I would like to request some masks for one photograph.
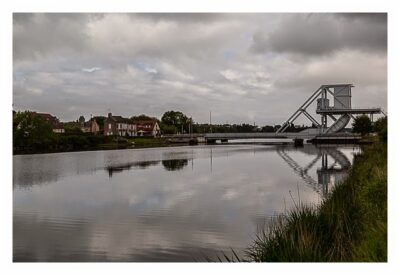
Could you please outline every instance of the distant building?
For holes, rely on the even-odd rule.
[[[92,118],[90,122],[91,122],[90,129],[91,132],[96,134],[100,132],[100,126],[97,122],[96,119]]]
[[[89,121],[87,122],[79,122],[79,126],[80,130],[84,133],[88,133],[91,132],[91,122]]]
[[[92,133],[96,134],[99,133],[100,129],[100,128],[96,120],[93,118],[86,122],[83,120],[79,119],[79,124],[80,128],[83,133]]]
[[[54,128],[53,127],[53,132],[58,133],[64,133],[65,131],[63,124],[63,123],[60,122],[60,124]]]
[[[108,135],[129,136],[135,136],[136,134],[136,126],[131,119],[120,117],[122,116],[113,116],[112,113],[108,113],[107,117],[104,121],[104,135],[110,136]]]
[[[153,120],[151,121],[135,121],[137,133],[138,136],[152,136],[157,137],[155,136],[160,136],[161,133],[160,128],[157,122],[158,121]]]
[[[53,132],[58,133],[63,133],[65,132],[63,123],[59,121],[59,119],[58,118],[47,113],[40,113],[32,112],[32,114],[40,117],[45,121],[50,124],[53,130]]]

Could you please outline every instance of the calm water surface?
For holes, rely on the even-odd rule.
[[[303,147],[248,145],[225,145],[82,152],[13,156],[13,251],[14,261],[175,261],[204,261],[207,257],[214,260],[224,252],[229,254],[232,247],[240,256],[251,243],[258,228],[262,227],[270,218],[291,208],[300,200],[304,203],[319,203],[334,185],[345,177],[353,158],[353,154],[359,152],[358,147],[315,147],[309,144]]]

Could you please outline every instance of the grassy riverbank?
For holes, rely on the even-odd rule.
[[[57,153],[61,152],[90,151],[101,150],[130,149],[139,148],[160,147],[169,146],[168,138],[156,137],[140,137],[124,138],[113,136],[96,135],[84,133],[78,134],[62,134],[54,135],[53,139],[42,140],[35,142],[29,142],[18,144],[13,146],[13,155],[24,154]]]
[[[159,137],[155,138],[151,137],[136,137],[132,138],[129,138],[128,141],[130,143],[136,147],[161,147],[166,146],[169,144],[167,138]]]
[[[295,210],[281,216],[272,222],[270,226],[259,233],[257,238],[247,252],[249,260],[267,262],[316,262],[320,261],[327,262],[352,262],[356,261],[379,262],[387,261],[387,143],[377,142],[369,146],[365,147],[362,154],[355,156],[354,164],[346,180],[337,186],[327,199],[317,208],[297,205]]]

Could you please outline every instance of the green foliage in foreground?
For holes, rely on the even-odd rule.
[[[374,130],[378,135],[381,140],[381,141],[386,142],[387,140],[387,116],[386,116],[379,118],[374,124]]]
[[[36,150],[43,150],[47,148],[53,144],[55,139],[55,135],[50,124],[49,124],[39,116],[38,116],[31,112],[14,112],[13,115],[13,145],[14,151],[23,150],[26,148],[33,148]]]
[[[387,145],[383,143],[377,143],[363,149],[363,154],[355,156],[353,167],[347,179],[336,187],[329,197],[317,208],[299,206],[293,211],[279,217],[260,233],[247,252],[250,261],[265,262],[351,262],[356,261],[379,262],[387,261]]]
[[[372,132],[373,128],[372,122],[371,121],[369,117],[365,115],[362,115],[355,118],[352,124],[353,130],[353,132],[358,133],[359,133],[364,136],[365,135]]]

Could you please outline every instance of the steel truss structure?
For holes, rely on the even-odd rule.
[[[283,133],[302,113],[316,128],[316,134],[327,134],[339,132],[341,130],[347,125],[351,118],[354,118],[353,114],[369,114],[372,121],[373,119],[373,114],[377,114],[381,113],[384,114],[381,108],[352,108],[351,103],[351,88],[355,86],[351,84],[335,84],[331,85],[322,85],[297,109],[282,125],[275,133]],[[320,117],[320,123],[307,111],[307,109],[316,99],[318,103],[316,112]],[[330,106],[329,103],[328,95],[333,96],[334,106]],[[328,116],[334,121],[332,125],[328,127]],[[341,117],[336,117],[338,115]]]

